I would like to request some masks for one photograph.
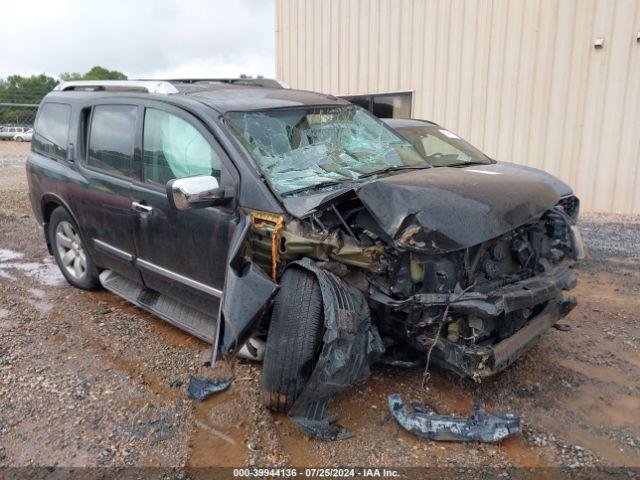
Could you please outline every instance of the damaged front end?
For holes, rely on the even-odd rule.
[[[345,438],[349,432],[334,425],[335,419],[325,413],[332,395],[368,377],[369,366],[386,349],[430,359],[438,365],[479,381],[505,369],[537,341],[541,334],[575,307],[575,298],[564,295],[577,284],[571,263],[585,254],[575,221],[555,193],[536,183],[526,194],[513,190],[508,208],[499,203],[497,207],[482,189],[457,198],[455,206],[440,204],[442,212],[429,211],[432,197],[397,184],[385,194],[386,187],[373,182],[358,189],[344,191],[317,205],[306,216],[283,216],[247,210],[234,236],[221,317],[220,352],[233,353],[251,336],[266,336],[269,319],[269,306],[277,291],[277,282],[287,268],[303,268],[315,274],[322,289],[326,332],[322,350],[309,383],[288,414],[302,429],[313,436],[327,440]],[[458,213],[467,204],[473,212]]]
[[[575,286],[576,279],[571,269],[572,262],[584,254],[581,239],[572,219],[556,199],[556,205],[537,215],[519,208],[521,217],[510,221],[518,223],[527,216],[531,219],[493,238],[480,238],[477,230],[468,232],[467,237],[481,242],[465,246],[463,232],[458,225],[456,235],[445,238],[432,224],[428,230],[416,215],[407,215],[393,227],[376,217],[376,211],[361,192],[351,192],[335,199],[302,219],[293,218],[286,222],[254,211],[248,254],[276,280],[288,266],[302,258],[312,259],[318,267],[331,272],[367,299],[372,321],[384,339],[385,345],[418,354],[433,350],[433,361],[441,366],[477,380],[493,375],[507,367],[534,343],[539,336],[575,306],[575,298],[563,294]],[[503,230],[511,225],[498,225]]]
[[[571,269],[572,262],[584,254],[582,242],[572,220],[564,212],[562,207],[556,206],[543,213],[540,217],[497,237],[460,250],[436,255],[420,252],[418,248],[408,249],[397,257],[394,276],[374,279],[370,299],[377,305],[376,314],[385,320],[377,323],[383,336],[394,338],[402,344],[423,352],[433,351],[433,361],[443,367],[479,381],[505,369],[534,344],[541,334],[569,312],[576,304],[575,297],[565,297],[564,293],[575,286],[576,278]],[[413,240],[402,237],[406,245]]]

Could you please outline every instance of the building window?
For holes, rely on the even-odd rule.
[[[411,118],[412,92],[401,92],[397,93],[387,93],[363,95],[350,95],[341,97],[351,102],[364,108],[380,118]]]

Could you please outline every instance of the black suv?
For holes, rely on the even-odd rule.
[[[214,351],[228,356],[243,348],[256,357],[266,341],[263,374],[263,399],[270,408],[303,412],[305,406],[322,404],[335,392],[367,376],[370,363],[378,359],[402,365],[429,359],[462,375],[480,379],[506,368],[576,302],[562,294],[576,283],[570,264],[581,256],[582,244],[575,225],[579,202],[566,185],[546,173],[495,162],[452,133],[434,124],[384,123],[361,108],[330,95],[281,88],[276,82],[124,82],[68,82],[45,97],[39,109],[27,167],[32,208],[43,226],[47,245],[70,284],[88,290],[100,285],[214,345]],[[408,127],[426,127],[430,133],[415,133]]]

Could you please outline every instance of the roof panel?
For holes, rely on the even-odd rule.
[[[189,97],[197,99],[222,113],[229,111],[240,111],[303,106],[312,105],[333,105],[337,106],[348,105],[346,101],[333,96],[308,91],[287,89],[275,89],[255,87],[245,87],[226,85],[207,85],[208,89],[188,92]],[[178,86],[179,91],[182,86]]]

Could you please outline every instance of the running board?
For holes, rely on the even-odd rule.
[[[162,319],[187,332],[209,343],[214,343],[217,319],[206,315],[184,304],[130,280],[110,270],[105,270],[98,276],[103,287],[130,302],[154,314]]]

